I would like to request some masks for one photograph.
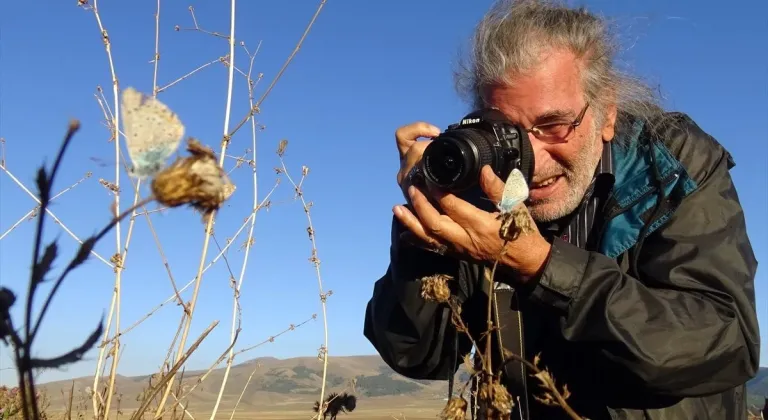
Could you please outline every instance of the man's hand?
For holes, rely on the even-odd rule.
[[[410,204],[410,199],[407,193],[407,189],[411,185],[407,177],[408,174],[411,170],[421,159],[425,149],[432,141],[418,141],[419,138],[433,138],[440,134],[440,129],[426,122],[416,122],[397,129],[395,134],[400,162],[400,168],[397,174],[397,182],[400,186],[406,199]]]
[[[498,218],[498,212],[490,213],[480,209],[454,195],[435,191],[429,192],[444,213],[442,214],[432,205],[424,194],[416,188],[412,186],[407,189],[415,214],[403,206],[396,206],[393,210],[396,217],[416,238],[430,248],[447,247],[447,251],[459,257],[492,264],[498,257],[500,262],[518,273],[523,281],[535,276],[541,271],[547,260],[551,246],[537,230],[532,233],[520,235],[517,239],[508,243],[503,254],[500,254],[505,242],[499,235],[501,222]],[[500,201],[505,183],[488,166],[484,166],[481,173],[480,184],[487,197],[496,202]]]

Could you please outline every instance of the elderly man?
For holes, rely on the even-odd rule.
[[[495,280],[507,286],[495,288],[494,333],[485,335],[489,290],[483,274],[502,250],[497,213],[487,212],[454,195],[412,187],[407,176],[431,141],[441,130],[426,122],[412,123],[395,131],[401,166],[397,179],[409,204],[395,206],[389,268],[375,286],[366,312],[364,333],[392,369],[409,378],[451,380],[474,341],[483,349],[490,338],[497,367],[502,347],[532,361],[537,353],[558,384],[568,384],[570,406],[580,415],[593,419],[746,419],[745,382],[756,374],[759,360],[759,334],[754,298],[754,279],[757,263],[747,235],[743,211],[728,171],[735,165],[728,151],[684,114],[663,111],[654,100],[653,91],[613,67],[614,51],[603,22],[591,13],[536,1],[498,2],[477,25],[468,74],[461,79],[476,108],[495,107],[510,121],[527,129],[536,160],[526,207],[538,230],[507,243]],[[568,418],[562,408],[543,405],[535,397],[543,392],[532,372],[520,363],[508,363],[502,371],[504,385],[516,400],[512,418],[557,419]],[[421,278],[439,273],[452,276],[454,296],[473,341],[456,331],[448,306],[421,298]],[[499,201],[505,182],[485,166],[478,182],[491,201]]]

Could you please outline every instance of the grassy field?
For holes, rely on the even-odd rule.
[[[338,419],[345,419],[387,420],[397,419],[408,420],[435,419],[446,402],[439,400],[422,400],[411,398],[397,397],[395,398],[378,398],[358,400],[358,405],[352,413],[340,413]],[[222,407],[217,414],[216,419],[226,420],[230,419],[299,420],[309,420],[314,413],[311,408],[297,404],[286,404],[282,406],[270,406],[264,411],[254,409],[250,407],[238,410],[232,418],[232,407]],[[196,419],[210,419],[210,411],[201,411],[193,410],[190,414]],[[48,410],[51,420],[65,418],[64,410]],[[126,409],[118,417],[116,411],[109,417],[114,419],[129,418],[133,409]],[[71,414],[73,419],[81,418],[76,411]],[[81,413],[86,417],[91,413]],[[149,412],[145,418],[151,418]],[[193,418],[186,415],[186,419]],[[171,418],[169,415],[164,418]]]

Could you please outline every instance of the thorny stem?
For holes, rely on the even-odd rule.
[[[36,212],[40,211],[40,206],[38,205],[32,209],[23,216],[0,236],[0,241],[22,223],[29,218],[33,218]],[[87,179],[91,177],[92,173],[90,171],[85,174],[85,176],[76,182],[50,198],[49,201],[50,203],[62,195],[71,190]]]
[[[203,275],[203,270],[210,240],[212,224],[217,211],[213,211],[208,214],[205,231],[205,237],[193,293],[187,310],[184,315],[186,319],[177,354],[181,356],[192,321],[194,311],[198,296],[199,290]],[[219,166],[222,168],[230,138],[228,134],[231,110],[233,85],[234,79],[234,66],[230,65],[229,69],[227,94],[225,114],[223,132],[225,137],[222,141],[219,159]],[[232,63],[234,63],[235,53],[235,32],[236,0],[231,0],[230,5],[230,31],[229,40],[230,52],[229,56]],[[166,401],[174,381],[173,374],[168,382],[155,414],[159,415]]]
[[[256,139],[256,123],[254,118],[251,118],[252,155],[252,159],[254,163],[251,167],[252,171],[253,200],[250,226],[245,248],[245,254],[237,284],[233,285],[233,301],[231,335],[231,343],[234,344],[236,329],[236,319],[240,304],[239,299],[252,243],[253,234],[258,208],[258,183],[256,159],[257,148]],[[234,347],[231,347],[227,361],[223,379],[219,391],[210,419],[214,420],[227,383],[231,367],[235,357]],[[253,108],[253,88],[251,82],[251,75],[256,52],[250,58],[248,75],[247,79],[249,94],[249,101],[251,109]],[[234,67],[234,62],[231,62],[229,67],[231,72]],[[232,30],[232,39],[234,39],[234,27]],[[233,20],[234,18],[234,6],[233,8]],[[225,158],[224,153],[221,158]]]

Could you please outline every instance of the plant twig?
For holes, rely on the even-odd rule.
[[[233,286],[233,305],[231,335],[230,341],[233,343],[236,331],[240,331],[239,320],[238,314],[240,309],[239,299],[250,252],[252,241],[248,240],[245,247],[245,253],[238,281]],[[256,143],[256,125],[255,120],[251,117],[252,137],[252,161],[255,163],[251,166],[252,172],[253,200],[248,238],[252,238],[258,209],[258,183],[256,159],[257,144]],[[214,420],[220,404],[227,382],[232,364],[235,357],[232,346],[228,357],[225,370],[224,375],[210,419]],[[253,68],[253,64],[256,54],[250,55],[248,76],[249,100],[251,108],[253,107],[253,90],[250,76]],[[234,63],[231,63],[230,70],[234,67]],[[234,18],[234,7],[233,9],[233,20]],[[238,326],[236,327],[236,317]]]
[[[67,233],[81,245],[83,244],[83,241],[76,235],[46,206],[44,212],[52,218],[56,224],[58,224]],[[22,183],[4,166],[0,166],[1,169],[25,192],[39,205],[41,205],[40,199],[33,193]],[[113,264],[91,249],[91,253],[97,258],[111,268],[113,268]]]
[[[309,260],[314,265],[318,282],[319,292],[323,315],[324,333],[324,343],[320,350],[320,355],[322,355],[323,365],[322,383],[319,401],[324,401],[324,397],[326,382],[328,359],[328,329],[326,304],[327,298],[333,292],[324,293],[320,269],[320,265],[315,238],[315,231],[312,223],[310,211],[311,203],[307,203],[304,197],[303,191],[293,180],[288,172],[283,159],[283,156],[287,142],[286,140],[282,140],[278,149],[278,153],[280,160],[283,172],[294,187],[296,195],[301,201],[305,213],[307,218],[308,225],[307,230],[312,246],[311,256]],[[308,167],[302,166],[302,183],[309,171]],[[318,419],[321,413],[318,412]]]
[[[185,345],[186,339],[192,322],[194,310],[196,306],[200,285],[202,281],[204,265],[210,239],[211,229],[216,211],[211,211],[207,216],[206,227],[205,231],[206,233],[199,263],[198,271],[192,296],[186,310],[184,327],[180,341],[178,354],[180,355]],[[232,99],[232,94],[234,79],[234,71],[233,66],[229,66],[229,70],[225,114],[223,131],[224,135],[219,156],[219,168],[223,166],[230,137],[228,136]],[[230,48],[229,57],[234,63],[235,51],[235,30],[236,0],[230,0],[230,33],[228,38]],[[171,375],[155,414],[157,416],[162,410],[174,381],[173,375]],[[189,11],[194,15],[192,6]]]
[[[98,7],[98,0],[94,0],[91,9],[98,25],[109,64],[113,92],[114,110],[113,119],[113,137],[115,141],[115,179],[114,184],[117,190],[114,194],[114,213],[120,213],[120,168],[119,164],[120,158],[120,144],[118,131],[120,114],[119,84],[116,74],[112,52],[112,46],[109,35],[102,22]],[[106,339],[114,313],[115,321],[115,331],[120,332],[121,275],[122,271],[122,264],[119,259],[114,265],[115,273],[115,284],[108,317],[108,324],[104,333]],[[103,412],[106,420],[108,419],[115,381],[117,357],[115,356],[112,364],[107,391],[106,402]],[[115,227],[116,255],[121,256],[122,240],[121,227],[118,221]],[[99,409],[97,399],[93,398],[93,405],[94,415],[98,416]],[[93,386],[94,395],[97,394],[99,375],[95,375]],[[120,342],[116,340],[113,345],[115,355],[119,353]],[[101,348],[97,364],[101,364],[104,348]],[[101,369],[97,365],[97,372]]]
[[[40,209],[39,204],[32,209],[23,216],[0,236],[0,241],[22,223],[26,220],[33,218],[37,215]],[[83,178],[80,179],[73,184],[63,190],[50,198],[51,202],[67,192],[71,190],[77,186],[84,181],[92,176],[92,172],[88,171]]]
[[[218,321],[215,321],[208,326],[196,341],[192,343],[189,349],[177,359],[173,366],[167,374],[163,376],[159,383],[158,383],[147,393],[138,410],[132,415],[131,420],[137,420],[141,419],[143,414],[147,409],[153,398],[160,390],[164,386],[171,380],[172,380],[175,374],[184,364],[192,354],[213,329],[218,325]]]

